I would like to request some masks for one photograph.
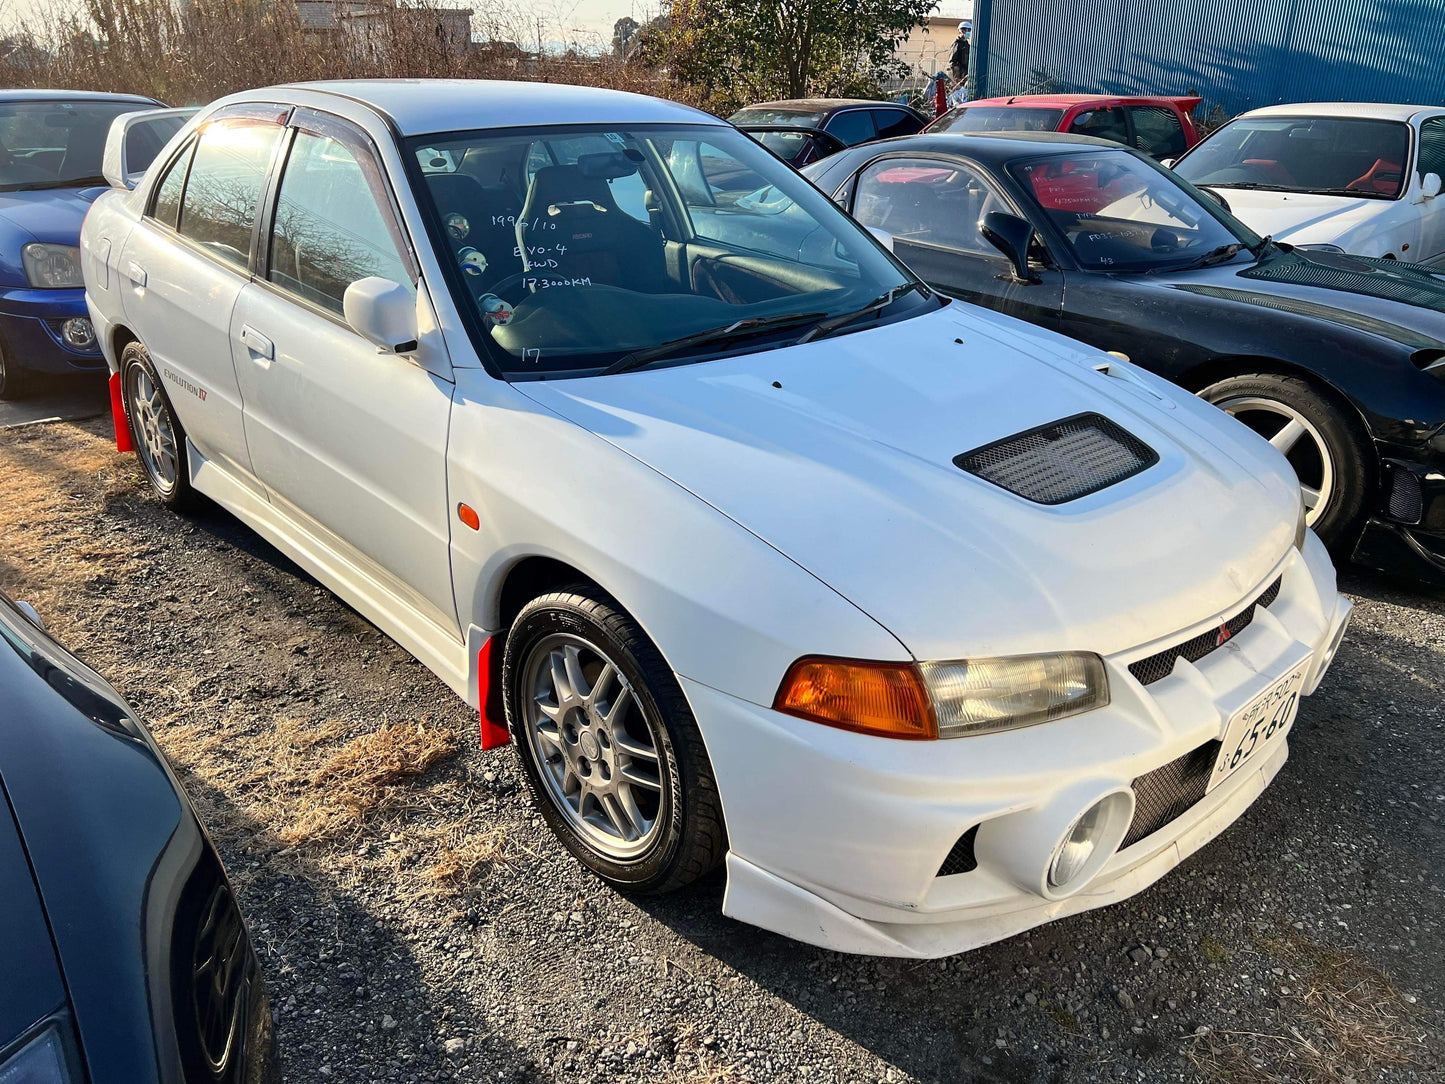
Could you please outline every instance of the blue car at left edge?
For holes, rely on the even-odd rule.
[[[102,157],[111,122],[121,114],[160,107],[162,103],[140,96],[57,90],[0,90],[0,400],[24,397],[37,373],[103,375],[106,367],[86,310],[78,246],[80,226],[93,200],[109,186],[102,174]]]

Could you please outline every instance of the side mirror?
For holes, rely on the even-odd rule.
[[[22,600],[16,600],[15,603],[16,608],[41,630],[45,630],[46,626],[44,621],[36,610],[29,602]]]
[[[994,211],[985,215],[979,227],[983,237],[1009,260],[1012,266],[1014,281],[1021,283],[1033,283],[1039,281],[1028,268],[1028,253],[1034,232],[1032,224],[1026,219],[1012,214]]]
[[[113,120],[109,129],[102,159],[102,174],[112,187],[128,190],[134,189],[154,159],[198,109],[193,108],[144,110],[122,114]]]
[[[1433,199],[1441,193],[1442,187],[1442,177],[1436,173],[1429,173],[1423,177],[1420,190],[1422,199]]]
[[[1164,168],[1168,169],[1172,169],[1178,159],[1171,157],[1167,158],[1161,159],[1159,164]]]
[[[875,227],[867,227],[868,231],[891,253],[895,251],[893,235],[889,232]]]
[[[417,300],[412,292],[394,281],[378,277],[368,277],[352,283],[343,294],[343,312],[349,326],[358,334],[378,347],[381,352],[392,354],[409,354],[418,350]]]
[[[1199,187],[1199,191],[1215,202],[1223,209],[1227,212],[1232,213],[1232,208],[1225,198],[1219,193],[1213,189],[1208,187]]]

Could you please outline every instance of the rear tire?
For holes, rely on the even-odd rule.
[[[16,401],[27,397],[33,390],[33,373],[19,366],[2,342],[0,345],[0,401]]]
[[[1341,407],[1302,378],[1274,373],[1250,373],[1228,378],[1206,387],[1198,394],[1261,434],[1284,453],[1299,476],[1306,503],[1308,524],[1337,555],[1346,554],[1354,544],[1367,509],[1376,467],[1374,453],[1367,437]]]
[[[507,719],[533,798],[552,831],[582,864],[619,890],[653,894],[675,890],[702,876],[722,862],[727,846],[719,794],[703,739],[676,678],[652,642],[614,600],[591,585],[577,585],[533,599],[517,616],[507,637],[502,674]]]
[[[123,349],[120,359],[124,404],[133,444],[152,491],[163,504],[176,511],[195,509],[200,499],[190,484],[185,432],[175,414],[148,353],[139,342],[131,342]]]

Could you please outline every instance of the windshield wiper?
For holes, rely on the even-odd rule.
[[[1217,182],[1204,181],[1195,183],[1196,187],[1227,188],[1245,190],[1255,190],[1293,192],[1305,191],[1296,187],[1255,182]]]
[[[24,182],[0,186],[0,191],[9,192],[42,190],[66,187],[108,186],[109,182],[102,176],[85,176],[85,177],[61,179],[55,178],[39,181]]]
[[[1219,246],[1185,265],[1179,270],[1203,269],[1230,260],[1248,247],[1242,241]]]
[[[726,341],[740,336],[762,332],[799,323],[810,323],[823,319],[826,313],[789,313],[776,315],[742,319],[625,354],[598,374],[604,376],[631,371],[693,347]]]
[[[799,345],[828,335],[872,313],[887,307],[903,296],[913,291],[926,288],[918,281],[912,281],[893,288],[884,294],[857,310],[824,320],[819,323],[798,339],[795,345]]]
[[[1309,194],[1356,197],[1360,198],[1393,199],[1393,196],[1378,192],[1373,192],[1352,188],[1345,187],[1343,188],[1324,188],[1307,190]]]

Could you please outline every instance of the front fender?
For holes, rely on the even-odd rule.
[[[900,642],[855,605],[732,520],[648,466],[480,370],[458,369],[448,454],[448,485],[453,508],[463,502],[478,512],[478,529],[453,521],[451,551],[454,585],[460,621],[489,633],[501,630],[499,598],[506,573],[522,559],[540,555],[568,564],[609,592],[638,622],[678,674],[758,704],[770,704],[788,665],[803,654],[820,654],[902,661],[911,657]]]

